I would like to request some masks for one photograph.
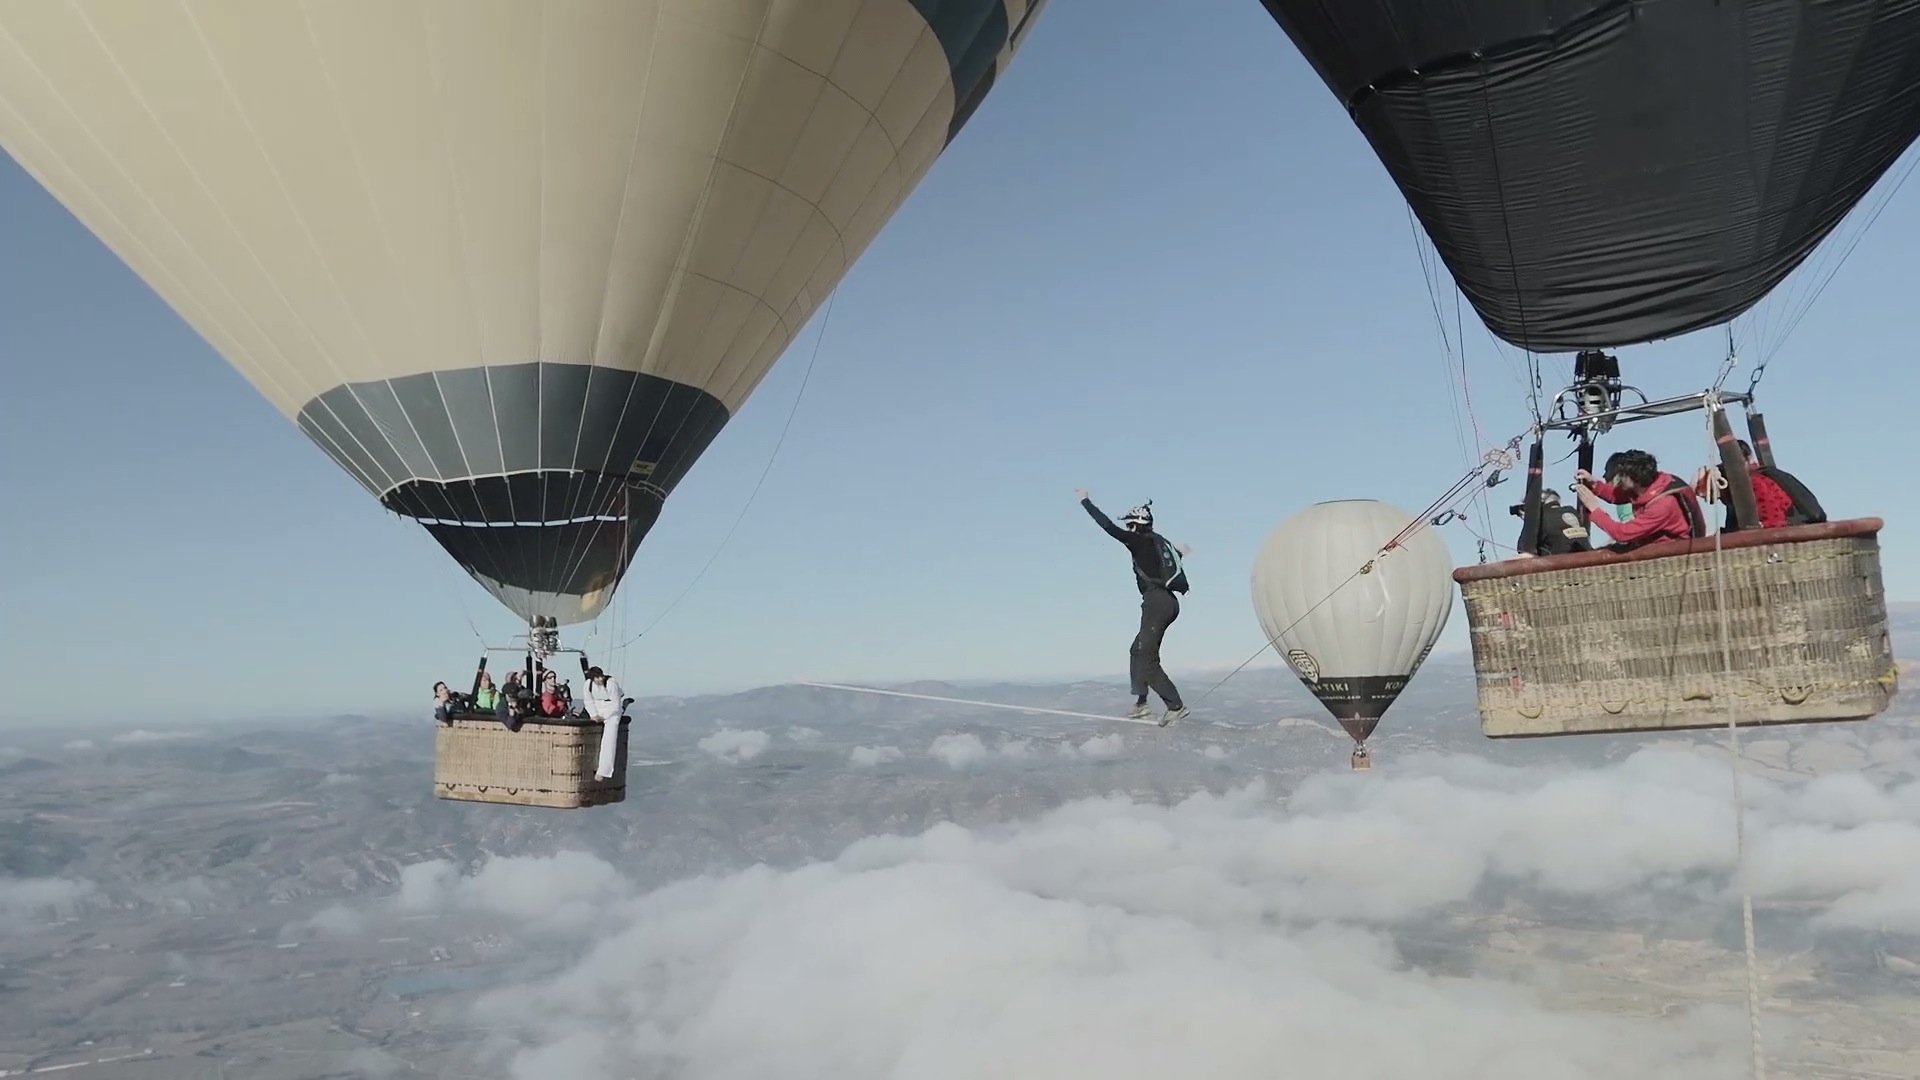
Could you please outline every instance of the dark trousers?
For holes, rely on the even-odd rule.
[[[1163,669],[1160,654],[1162,640],[1167,629],[1178,617],[1180,608],[1176,595],[1164,589],[1150,589],[1142,595],[1140,628],[1130,648],[1130,674],[1133,694],[1142,699],[1151,688],[1171,710],[1182,707],[1179,692]]]

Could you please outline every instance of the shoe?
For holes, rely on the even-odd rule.
[[[1176,708],[1169,708],[1157,723],[1164,728],[1176,720],[1182,719],[1190,715],[1190,710],[1183,706]]]
[[[1141,704],[1136,706],[1129,712],[1125,714],[1127,719],[1134,720],[1143,720],[1151,717],[1152,709],[1147,704]]]

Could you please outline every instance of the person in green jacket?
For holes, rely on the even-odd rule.
[[[496,711],[499,700],[499,694],[490,674],[481,671],[478,681],[478,688],[474,696],[474,704],[477,711],[490,713]]]

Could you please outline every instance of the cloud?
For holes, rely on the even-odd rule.
[[[771,738],[764,730],[742,730],[731,728],[722,729],[701,739],[697,744],[700,749],[721,760],[736,763],[743,763],[760,755],[769,747]]]
[[[1126,739],[1117,732],[1089,738],[1072,749],[1080,756],[1095,759],[1103,759],[1116,757],[1126,749]]]
[[[364,935],[368,928],[367,920],[359,913],[341,904],[334,904],[322,910],[304,922],[292,925],[295,930],[307,930],[322,936],[338,938],[351,938]],[[289,934],[282,932],[282,938],[288,938]]]
[[[404,866],[395,907],[408,914],[486,913],[521,920],[528,931],[562,931],[592,926],[607,906],[630,893],[632,885],[602,859],[577,851],[561,851],[551,856],[493,857],[472,874],[463,874],[453,862],[441,859]]]
[[[1220,761],[1227,760],[1230,756],[1229,750],[1218,744],[1208,744],[1197,752],[1209,760]]]
[[[360,779],[359,774],[336,772],[329,772],[322,779],[323,785],[331,786],[355,783]]]
[[[849,755],[849,764],[858,767],[870,767],[902,759],[904,755],[902,751],[896,747],[890,746],[870,747],[862,745],[853,748]]]
[[[980,737],[972,733],[947,733],[936,737],[929,746],[928,755],[946,763],[951,769],[960,770],[995,756],[1016,760],[1024,760],[1033,757],[1037,752],[1034,740],[1010,736],[1002,738],[990,749]]]
[[[928,754],[943,761],[952,769],[961,769],[987,758],[990,754],[978,736],[971,733],[954,734],[948,733],[936,737],[929,747]]]
[[[1372,774],[1324,773],[1277,801],[1260,780],[1222,794],[1200,792],[1169,806],[1115,796],[1071,802],[1031,820],[973,829],[942,823],[917,836],[870,836],[831,859],[784,871],[762,865],[639,891],[607,862],[573,851],[548,859],[494,859],[467,876],[443,861],[404,868],[399,905],[413,911],[487,910],[562,929],[580,945],[579,958],[554,977],[483,996],[474,1021],[520,1040],[506,1060],[512,1077],[674,1075],[692,1080],[755,1075],[916,1078],[1098,1076],[1105,1080],[1266,1077],[1282,1062],[1290,1074],[1376,1079],[1468,1075],[1484,1080],[1729,1080],[1746,1075],[1744,1016],[1729,1006],[1672,1007],[1658,1020],[1550,1007],[1528,986],[1485,978],[1442,977],[1407,966],[1390,932],[1464,910],[1492,883],[1604,901],[1624,914],[1663,889],[1733,911],[1734,822],[1728,765],[1712,751],[1644,750],[1606,769],[1510,768],[1466,757],[1410,756]],[[1762,894],[1814,900],[1833,927],[1882,925],[1916,908],[1911,856],[1920,857],[1920,785],[1879,785],[1859,775],[1776,782],[1746,776],[1751,877]],[[941,735],[929,752],[961,767],[1001,753],[974,735]]]
[[[168,741],[194,737],[196,733],[176,731],[152,731],[144,729],[137,729],[112,736],[111,741],[116,743],[135,744]]]
[[[63,749],[71,751],[81,751],[90,750],[94,748],[96,744],[92,739],[83,738],[70,741],[63,744]]]
[[[82,879],[43,877],[24,878],[0,876],[0,922],[31,921],[71,917],[84,905],[96,899],[99,893],[93,882]]]
[[[1752,841],[1751,879],[1756,894],[1777,898],[1831,900],[1831,907],[1814,919],[1815,926],[1883,930],[1920,935],[1920,780],[1881,789],[1856,772],[1818,778],[1792,791],[1765,790],[1758,813],[1769,826]]]
[[[815,742],[822,738],[822,733],[816,729],[803,726],[792,726],[786,729],[786,733],[793,742],[804,744]]]

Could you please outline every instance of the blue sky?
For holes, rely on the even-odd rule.
[[[1125,556],[1074,504],[1076,486],[1114,513],[1151,496],[1167,534],[1192,546],[1193,592],[1166,645],[1172,667],[1234,666],[1262,643],[1247,589],[1252,557],[1265,534],[1296,509],[1322,498],[1376,497],[1419,510],[1463,472],[1458,358],[1443,350],[1404,203],[1355,128],[1256,2],[1191,0],[1178,21],[1150,0],[1055,0],[989,101],[843,282],[791,430],[743,524],[702,580],[651,634],[616,658],[627,687],[642,693],[693,693],[795,679],[1012,678],[1123,671],[1138,606]],[[419,529],[385,513],[18,167],[0,157],[0,464],[8,511],[0,517],[7,717],[287,714],[418,707],[435,677],[465,678],[482,635],[502,641],[520,628]],[[1920,183],[1897,194],[1775,357],[1762,386],[1781,463],[1812,484],[1834,516],[1884,516],[1887,588],[1894,597],[1920,596],[1920,548],[1904,486],[1884,482],[1913,452],[1894,406],[1919,392],[1906,320],[1920,269]],[[596,651],[634,635],[681,594],[732,524],[772,454],[822,326],[818,315],[681,487],[590,641]],[[1464,308],[1467,385],[1482,434],[1503,442],[1527,423],[1522,363]],[[1701,388],[1714,377],[1723,331],[1620,352],[1630,380],[1656,396]],[[1698,421],[1639,424],[1603,449],[1640,445],[1690,471],[1707,449]],[[1798,308],[1815,275],[1803,274],[1737,329],[1743,340]],[[1518,481],[1495,491],[1494,536],[1510,541]],[[1475,559],[1475,538],[1456,524],[1442,530],[1460,562]],[[1464,618],[1457,608],[1442,647],[1464,647]],[[1451,333],[1452,285],[1440,280]]]

